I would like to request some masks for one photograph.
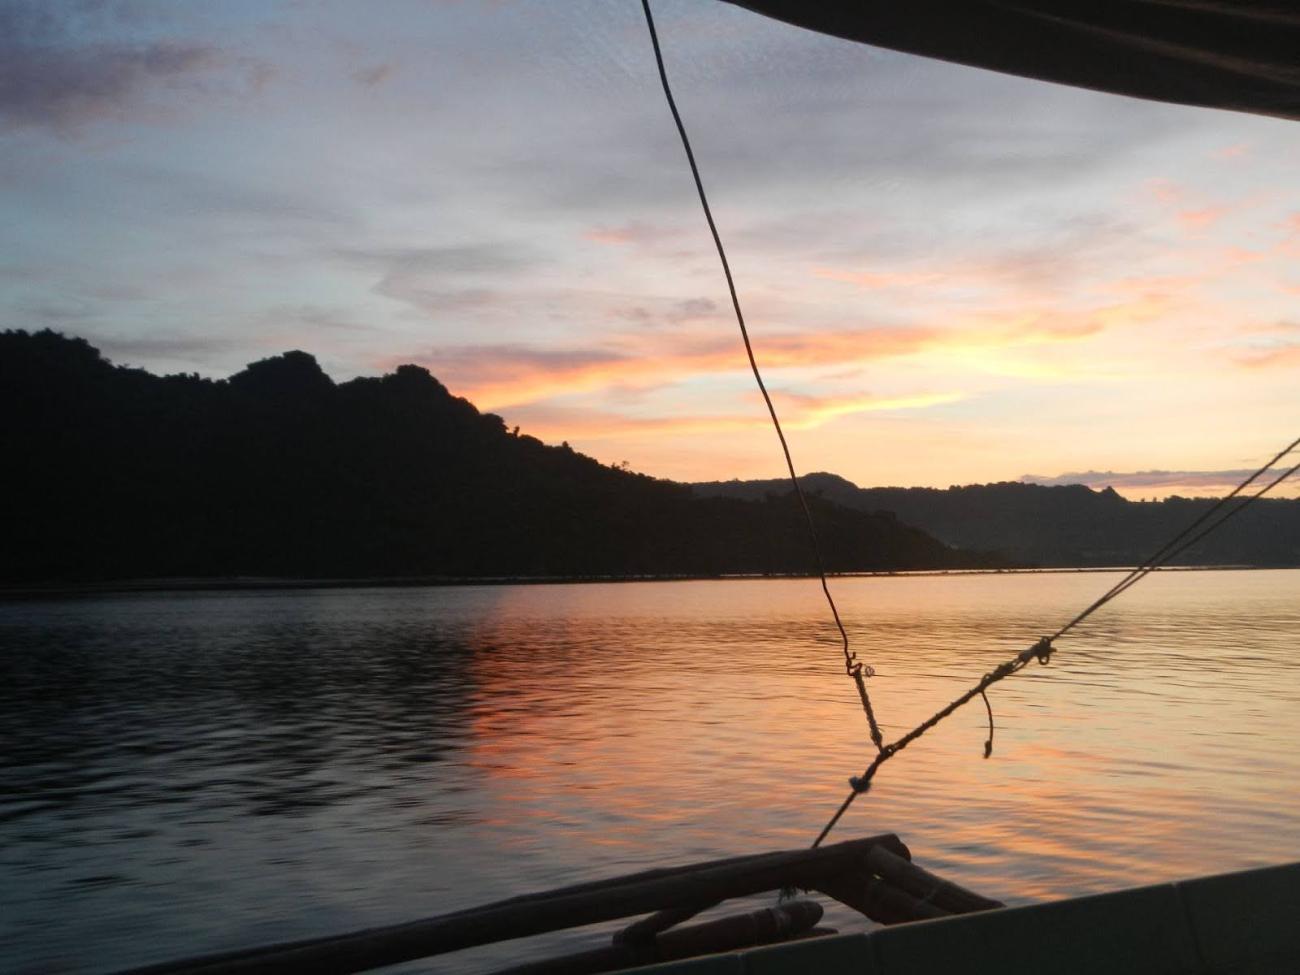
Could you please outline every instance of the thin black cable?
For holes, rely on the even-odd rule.
[[[851,790],[814,841],[813,848],[820,845],[859,795],[868,791],[879,768],[900,751],[977,696],[983,696],[987,705],[986,690],[993,684],[1021,670],[1033,660],[1046,665],[1054,651],[1053,642],[1057,636],[1074,626],[1165,562],[1200,540],[1300,470],[1300,462],[1287,469],[1216,521],[1206,525],[1208,515],[1220,510],[1232,498],[1300,444],[1298,438],[1195,521],[1158,550],[1161,554],[1159,562],[1149,558],[1144,571],[1117,585],[1053,636],[1045,637],[983,676],[978,683],[896,741],[881,748],[861,775],[850,779]],[[1179,546],[1177,539],[1187,539],[1188,533],[1201,525],[1206,526]],[[990,730],[993,724],[990,707]]]
[[[756,360],[725,250],[715,223],[689,139],[670,87],[649,1],[641,0],[663,90],[686,155],[704,214],[718,254],[750,367],[778,437],[791,482],[805,517],[822,590],[841,638],[847,674],[854,679],[869,726],[872,740],[878,750],[883,748],[883,737],[874,714],[865,682],[875,671],[860,660],[850,648],[849,638],[828,585],[827,574],[814,519],[798,478],[787,441],[776,410],[766,387]]]

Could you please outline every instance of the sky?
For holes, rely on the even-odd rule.
[[[295,348],[311,352],[337,381],[418,362],[455,392],[529,434],[658,476],[694,480],[781,476],[783,461],[748,368],[684,156],[661,94],[639,2],[439,2],[0,0],[0,325],[84,336],[116,363],[224,378],[249,362]],[[1300,124],[1076,90],[888,52],[803,31],[714,0],[659,0],[654,4],[667,65],[733,267],[756,349],[801,471],[830,470],[863,485],[940,485],[1022,479],[1113,486],[1130,497],[1216,493],[1300,434]]]

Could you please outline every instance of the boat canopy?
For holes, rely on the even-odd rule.
[[[1216,108],[1300,120],[1300,0],[948,0],[726,0],[756,12],[821,33],[904,52],[1035,79],[1164,102]]]

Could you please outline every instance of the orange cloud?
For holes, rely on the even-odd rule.
[[[748,372],[746,360],[738,339],[730,335],[668,340],[664,335],[625,334],[595,348],[548,349],[521,345],[488,345],[453,348],[414,358],[450,387],[482,408],[493,410],[560,397],[618,388],[644,389],[676,383],[698,376]],[[888,326],[800,333],[758,333],[753,337],[761,369],[843,367],[891,358],[933,354],[954,354],[968,359],[975,357],[986,367],[996,362],[998,350],[1079,341],[1112,326],[1146,320],[1163,312],[1166,298],[1145,295],[1084,313],[1025,312],[1010,316],[990,313],[971,317],[949,328]],[[1037,376],[1042,370],[1021,364],[1000,371]],[[376,364],[387,370],[412,359],[406,357],[383,360]]]
[[[636,221],[632,221],[625,224],[613,226],[597,226],[590,228],[583,233],[583,238],[598,243],[617,246],[650,244],[681,235],[677,229]]]
[[[1238,357],[1236,361],[1241,365],[1253,369],[1300,364],[1300,345],[1286,345],[1249,353]]]
[[[1238,143],[1221,148],[1212,153],[1213,158],[1224,160],[1243,158],[1249,154],[1250,150],[1250,146],[1245,143]]]
[[[852,284],[858,287],[873,290],[881,290],[900,287],[915,287],[933,283],[944,279],[945,275],[934,271],[911,272],[903,271],[863,272],[854,272],[825,268],[816,268],[813,273],[818,278]]]
[[[765,411],[759,408],[748,414],[709,414],[689,416],[639,417],[583,410],[551,409],[528,410],[526,432],[539,437],[596,440],[611,438],[627,439],[638,435],[716,433],[736,432],[768,427],[770,421]],[[965,397],[959,393],[918,394],[905,396],[876,396],[861,394],[838,397],[818,397],[789,393],[777,393],[773,396],[785,430],[813,429],[839,417],[869,412],[891,412],[920,409],[956,402]]]
[[[1175,208],[1174,217],[1180,229],[1187,235],[1198,235],[1212,228],[1225,218],[1260,205],[1266,199],[1257,194],[1232,201],[1213,204],[1196,199],[1183,188],[1166,179],[1157,179],[1147,181],[1146,187],[1157,202],[1168,208]]]
[[[921,394],[892,397],[877,397],[866,395],[838,397],[817,397],[787,393],[776,395],[777,404],[784,403],[795,407],[790,421],[783,421],[788,428],[799,429],[808,429],[820,426],[829,421],[838,417],[866,412],[887,412],[925,408],[960,401],[965,397],[958,393]]]
[[[625,338],[604,348],[551,350],[507,345],[464,347],[417,359],[444,382],[483,408],[491,409],[621,386],[646,387],[677,382],[692,376],[746,371],[746,360],[738,339],[729,335],[683,343],[665,349],[642,338]],[[757,355],[763,368],[835,365],[916,353],[941,340],[944,334],[935,329],[886,327],[802,334],[766,334],[756,337]],[[379,366],[389,370],[409,358],[384,360]]]
[[[1184,210],[1177,213],[1177,219],[1181,227],[1186,231],[1190,232],[1208,229],[1229,213],[1232,208],[1225,206],[1211,206],[1203,208]]]
[[[1173,292],[1185,292],[1204,284],[1207,278],[1204,274],[1166,274],[1160,275],[1123,277],[1110,286],[1112,290],[1128,294],[1135,293],[1152,295],[1157,294],[1167,294]]]
[[[1145,185],[1148,191],[1157,201],[1166,204],[1174,204],[1180,201],[1184,194],[1182,188],[1167,178],[1155,178],[1146,181]]]

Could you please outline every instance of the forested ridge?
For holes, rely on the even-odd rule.
[[[1094,490],[1083,485],[1045,486],[1016,482],[955,486],[946,489],[888,487],[862,488],[835,474],[814,473],[800,479],[806,490],[820,499],[864,511],[891,510],[900,520],[923,529],[947,544],[964,549],[997,551],[1014,563],[1050,567],[1135,565],[1144,559],[1215,503],[1215,499],[1177,497],[1145,502],[1127,500],[1112,489]],[[1175,559],[1174,564],[1207,565],[1300,566],[1300,500],[1265,498],[1256,502]],[[700,483],[692,486],[701,498],[731,497],[753,499],[788,493],[788,481],[773,480]]]
[[[161,376],[112,364],[84,339],[14,330],[0,333],[0,410],[8,492],[0,580],[10,585],[143,578],[260,576],[309,578],[689,575],[804,572],[811,568],[806,531],[792,497],[699,498],[686,486],[601,464],[564,446],[548,446],[454,396],[425,369],[409,364],[386,376],[335,383],[306,352],[294,351],[253,363],[225,381],[190,375]],[[994,557],[955,551],[892,517],[813,500],[829,569],[843,571],[1001,565]]]

